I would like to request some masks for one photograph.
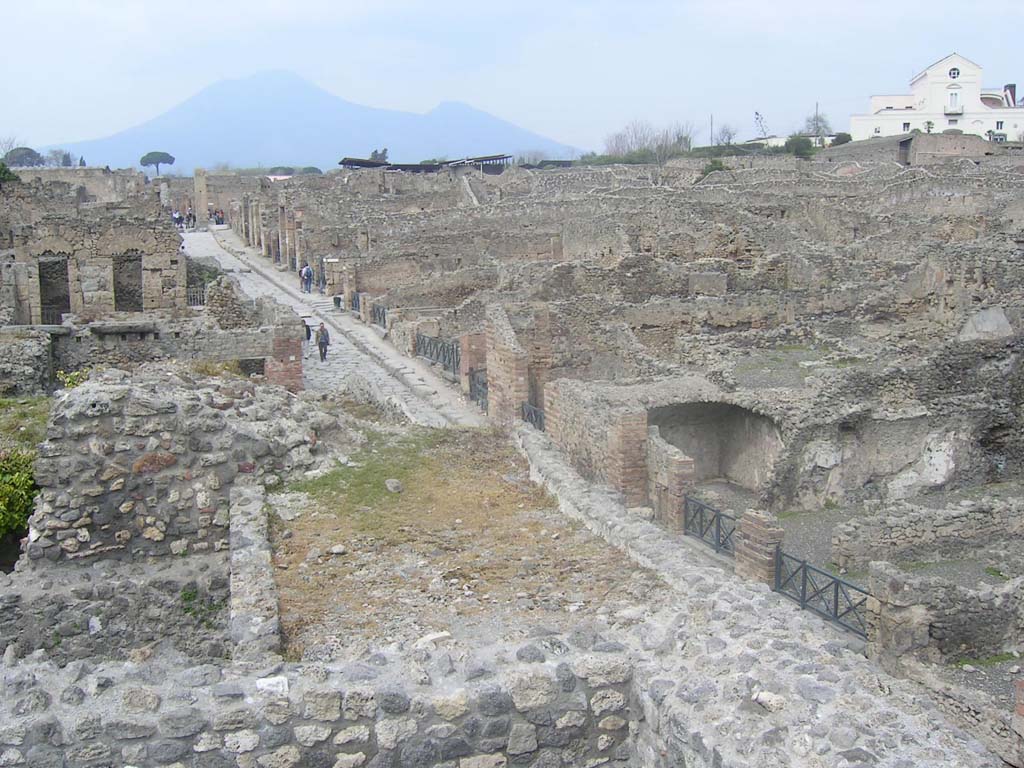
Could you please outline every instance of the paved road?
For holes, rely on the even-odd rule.
[[[304,361],[304,382],[307,389],[328,391],[337,387],[340,381],[356,371],[384,399],[396,405],[415,423],[432,426],[480,426],[486,421],[475,405],[466,401],[422,361],[406,358],[369,327],[334,308],[332,299],[318,294],[304,294],[299,291],[296,276],[291,273],[277,273],[272,265],[251,249],[245,248],[230,228],[215,232],[184,233],[186,252],[193,257],[212,258],[237,279],[243,291],[252,298],[270,297],[294,310],[311,324],[325,323],[331,332],[332,342],[326,362],[321,362],[314,346],[309,350]]]

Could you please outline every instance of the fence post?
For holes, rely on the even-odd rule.
[[[802,560],[800,562],[801,578],[801,592],[800,603],[801,609],[805,609],[806,605],[807,579],[807,565],[806,561]]]

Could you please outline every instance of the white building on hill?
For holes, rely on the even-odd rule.
[[[871,96],[870,113],[851,116],[851,134],[854,141],[872,138],[905,134],[915,130],[938,133],[953,129],[968,134],[976,134],[997,142],[1021,140],[1024,129],[1024,104],[1017,102],[1016,86],[1012,84],[997,88],[982,87],[982,68],[955,52],[931,65],[911,80],[911,93],[907,95],[891,95]]]

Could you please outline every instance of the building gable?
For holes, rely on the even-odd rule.
[[[959,69],[961,73],[980,76],[982,69],[979,65],[963,56],[954,52],[928,66],[911,80],[911,85],[916,84],[926,77],[946,77],[951,69]]]

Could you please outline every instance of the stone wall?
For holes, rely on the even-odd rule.
[[[18,168],[17,175],[24,182],[38,180],[44,182],[59,182],[67,184],[75,190],[82,189],[78,196],[83,202],[118,203],[145,195],[153,195],[144,172],[127,169],[112,170],[108,167],[80,167],[54,168]]]
[[[206,664],[184,669],[156,661],[139,665],[71,666],[59,670],[51,664],[26,664],[6,672],[0,741],[6,761],[36,765],[44,761],[114,765],[156,765],[188,760],[204,766],[254,765],[263,768],[322,765],[343,767],[399,765],[501,768],[510,765],[632,765],[632,737],[638,728],[638,715],[630,704],[631,661],[620,652],[587,651],[556,635],[519,649],[520,660],[457,671],[442,685],[417,688],[396,676],[395,660],[380,656],[375,665],[359,664],[343,667],[285,665],[255,670]],[[419,655],[430,658],[438,650],[427,644]]]
[[[0,392],[5,396],[20,394],[40,394],[48,391],[53,387],[54,375],[53,362],[51,353],[50,334],[42,330],[16,327],[0,328]]]
[[[3,577],[3,594],[0,598],[0,647],[9,648],[14,657],[24,657],[41,650],[61,667],[75,660],[142,660],[159,648],[171,648],[197,661],[224,658],[229,652],[227,641],[228,570],[226,553],[210,553],[183,559],[169,559],[157,567],[140,563],[127,566],[70,564],[41,580],[36,570],[25,570]]]
[[[882,513],[852,519],[836,526],[832,535],[832,562],[841,568],[852,569],[862,567],[874,560],[910,560],[931,562],[960,557],[974,548],[988,545],[992,542],[1024,538],[1024,501],[1016,499],[987,498],[963,501],[956,507],[939,509],[898,501],[886,505]]]
[[[228,491],[238,474],[260,476],[329,461],[330,451],[323,435],[338,427],[337,420],[307,407],[279,388],[256,388],[246,380],[208,381],[182,370],[154,364],[130,374],[114,369],[92,375],[87,383],[62,393],[55,404],[46,441],[40,445],[35,473],[41,490],[29,526],[24,567],[82,559],[135,558],[221,551],[228,547]]]
[[[936,663],[949,663],[965,658],[984,658],[1016,649],[1024,632],[1024,577],[1018,577],[998,586],[983,585],[976,588],[970,588],[945,579],[916,576],[885,562],[871,563],[869,582],[869,655],[887,669],[898,672],[903,656]]]
[[[186,307],[186,263],[179,249],[182,240],[156,201],[132,196],[120,203],[87,203],[69,194],[68,185],[58,182],[28,184],[5,185],[0,196],[0,231],[8,233],[17,271],[2,270],[0,277],[15,283],[0,293],[17,323],[59,323],[62,314],[70,313],[85,321],[108,316],[123,308],[148,311]],[[128,257],[142,264],[130,277],[119,265]]]

